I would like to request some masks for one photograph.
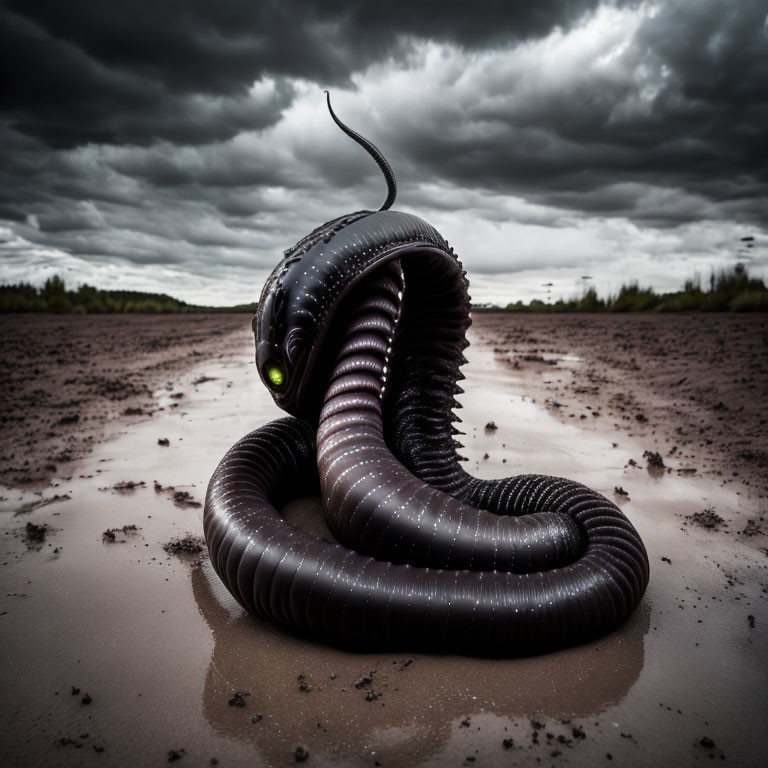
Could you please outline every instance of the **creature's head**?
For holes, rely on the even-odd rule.
[[[426,267],[427,254],[440,254],[440,262],[451,250],[434,228],[416,216],[392,211],[363,211],[340,218],[320,227],[289,251],[265,284],[253,324],[256,341],[256,362],[262,379],[279,407],[292,414],[312,421],[317,415],[329,372],[335,356],[332,348],[338,339],[338,329],[347,315],[344,301],[347,295],[362,278],[389,260],[407,261],[413,270],[421,263]]]
[[[361,278],[387,261],[407,256],[408,267],[417,285],[419,272],[434,288],[453,269],[462,269],[449,246],[433,227],[415,216],[387,210],[394,200],[396,191],[394,176],[385,159],[371,143],[341,123],[331,109],[329,99],[328,106],[336,123],[371,154],[383,171],[388,184],[388,196],[379,211],[360,211],[333,220],[317,228],[288,250],[265,284],[253,324],[256,341],[256,361],[259,373],[278,406],[289,413],[313,421],[317,416],[335,355],[331,348],[338,335],[337,329],[344,318],[344,298]],[[462,275],[460,285],[466,290]]]
[[[265,283],[253,323],[256,345],[256,362],[259,373],[278,406],[290,413],[307,417],[311,407],[306,401],[310,399],[306,391],[309,381],[310,367],[324,338],[329,311],[343,291],[338,263],[331,269],[335,249],[327,248],[334,235],[353,222],[369,215],[371,211],[364,211],[331,221],[315,230],[288,251]]]
[[[324,336],[324,313],[343,290],[340,280],[339,266],[329,270],[331,256],[336,254],[336,249],[326,249],[332,238],[347,226],[372,213],[367,210],[333,220],[316,229],[288,250],[265,284],[253,324],[256,341],[256,362],[260,376],[280,407],[289,412],[300,415],[305,413],[303,393],[307,386],[308,364],[318,343],[318,336]],[[396,197],[396,183],[390,167],[380,151],[369,141],[346,126],[336,116],[331,106],[330,96],[326,90],[328,110],[336,124],[371,155],[383,172],[388,186],[388,196],[379,211],[388,210]],[[328,281],[325,285],[318,283],[321,278]]]

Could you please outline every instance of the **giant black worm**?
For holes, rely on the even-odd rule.
[[[451,247],[431,225],[413,215],[389,210],[397,191],[390,166],[374,145],[339,121],[327,99],[335,123],[372,155],[387,179],[388,197],[380,211],[358,211],[323,224],[290,248],[264,285],[254,322],[257,369],[277,404],[292,416],[271,422],[244,437],[226,453],[209,483],[203,524],[212,566],[233,595],[249,613],[320,641],[357,649],[419,649],[480,655],[513,655],[542,652],[583,642],[615,628],[631,614],[644,594],[649,574],[647,554],[638,533],[617,506],[591,489],[564,478],[524,474],[501,480],[481,480],[466,473],[456,452],[456,408],[470,314],[467,277]],[[321,494],[325,519],[334,540],[312,536],[282,518],[280,510],[290,499]]]

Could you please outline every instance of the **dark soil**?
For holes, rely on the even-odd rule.
[[[187,536],[170,540],[163,545],[163,549],[170,554],[198,554],[205,549],[205,541],[202,537],[189,534]]]
[[[69,494],[55,494],[55,495],[26,503],[19,508],[13,515],[16,516],[29,513],[33,511],[51,504],[72,499]]]
[[[233,693],[233,696],[229,699],[228,703],[230,707],[244,708],[246,705],[246,697],[251,696],[250,692],[245,692],[237,691]]]
[[[119,528],[113,528],[105,530],[102,535],[103,540],[107,543],[126,543],[128,535],[137,533],[139,529],[136,525],[130,524],[132,525],[125,525]]]
[[[543,315],[507,313],[477,313],[473,318],[473,331],[492,347],[498,359],[519,371],[529,371],[530,395],[546,403],[561,420],[580,419],[581,423],[599,425],[607,419],[613,427],[647,440],[649,453],[664,456],[664,463],[683,474],[699,470],[716,476],[724,483],[740,482],[760,498],[768,497],[768,414],[764,392],[768,392],[768,316],[764,314],[731,314],[723,313],[594,315],[584,314]],[[542,366],[545,354],[555,365]],[[563,360],[565,356],[578,356],[579,362]]]
[[[26,525],[26,537],[29,542],[40,543],[45,540],[48,530],[48,526],[44,524],[42,525],[37,525],[29,521]]]
[[[173,503],[180,507],[187,507],[198,508],[202,506],[201,502],[196,501],[188,491],[174,491],[173,496]]]
[[[162,486],[159,482],[155,480],[153,486],[155,492],[159,494],[163,493],[169,496],[176,506],[183,508],[199,508],[203,505],[195,499],[190,492],[186,491],[178,490],[173,486]]]
[[[145,481],[123,481],[117,483],[110,488],[101,488],[98,490],[107,491],[112,490],[122,494],[130,494],[139,488],[147,487]]]
[[[0,357],[5,363],[5,373],[0,379],[0,482],[10,487],[45,487],[53,476],[68,477],[70,463],[89,452],[104,436],[111,421],[126,418],[150,418],[159,407],[151,394],[177,373],[187,370],[191,364],[221,357],[223,344],[247,344],[250,318],[246,315],[56,315],[0,315]]]
[[[693,514],[685,517],[686,521],[708,529],[717,529],[721,526],[725,525],[725,520],[712,509],[708,508],[700,512],[693,513]]]
[[[650,468],[654,468],[661,469],[665,468],[663,457],[658,452],[645,450],[643,456],[647,462],[647,466]]]

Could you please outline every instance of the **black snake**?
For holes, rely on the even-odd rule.
[[[583,485],[557,477],[522,475],[500,480],[480,480],[465,472],[456,453],[456,410],[470,310],[465,273],[451,247],[431,225],[413,215],[387,210],[395,198],[395,178],[380,151],[337,119],[327,100],[335,122],[372,155],[386,176],[389,194],[380,211],[360,211],[323,224],[289,249],[264,286],[254,323],[257,367],[276,403],[293,416],[269,423],[239,440],[222,459],[209,484],[204,515],[205,536],[214,569],[245,610],[297,633],[353,649],[404,648],[496,655],[534,653],[583,642],[616,627],[635,609],[644,594],[649,574],[648,558],[638,533],[616,505]],[[322,495],[326,521],[336,541],[312,537],[282,518],[279,509],[292,498]]]

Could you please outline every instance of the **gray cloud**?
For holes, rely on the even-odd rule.
[[[28,247],[31,265],[56,253],[79,276],[92,264],[158,269],[162,264],[208,280],[222,274],[253,275],[269,269],[284,248],[322,221],[349,210],[379,206],[383,195],[382,179],[368,157],[336,130],[323,110],[322,87],[331,85],[340,116],[375,141],[392,161],[400,186],[398,206],[435,220],[451,240],[459,241],[470,272],[503,275],[539,268],[577,269],[580,262],[597,271],[617,247],[625,250],[630,265],[652,278],[662,261],[675,258],[688,269],[732,258],[729,242],[748,232],[760,235],[755,248],[742,254],[763,269],[767,260],[762,233],[768,229],[768,160],[763,128],[768,122],[768,42],[763,1],[681,0],[663,3],[586,0],[484,4],[482,13],[467,3],[229,2],[137,2],[103,9],[93,1],[0,2],[0,214],[0,223],[16,234],[14,259]]]
[[[555,24],[570,24],[599,0],[541,0],[532,8],[528,4],[488,3],[481,14],[464,2],[372,3],[243,0],[217,3],[200,0],[135,0],[130,5],[112,4],[108,11],[93,0],[45,1],[6,0],[0,12],[0,65],[8,75],[0,104],[12,114],[16,127],[54,146],[72,146],[89,141],[149,143],[161,137],[184,143],[197,143],[232,136],[240,129],[273,124],[292,96],[287,78],[303,78],[326,84],[350,84],[352,74],[385,57],[404,53],[411,37],[447,40],[475,47],[547,33]],[[256,106],[247,98],[253,83],[267,76],[280,83],[271,101]]]
[[[633,184],[638,191],[653,185],[682,192],[688,199],[684,219],[741,215],[744,221],[764,225],[768,219],[764,205],[768,191],[768,153],[762,127],[768,124],[768,103],[764,83],[768,81],[768,39],[763,28],[765,3],[749,0],[735,5],[724,0],[662,3],[655,15],[640,17],[636,26],[618,34],[615,47],[602,44],[613,33],[609,26],[599,30],[602,38],[586,35],[581,44],[541,45],[538,57],[542,72],[530,66],[530,50],[510,48],[506,60],[465,58],[467,65],[457,83],[446,86],[451,97],[426,106],[386,134],[424,175],[438,173],[443,179],[459,184],[506,190],[591,213],[634,215],[645,208],[642,200],[620,196],[604,194],[617,184]],[[659,210],[652,218],[657,224],[675,226],[681,219],[681,205]],[[691,205],[693,197],[702,201],[700,206]]]

